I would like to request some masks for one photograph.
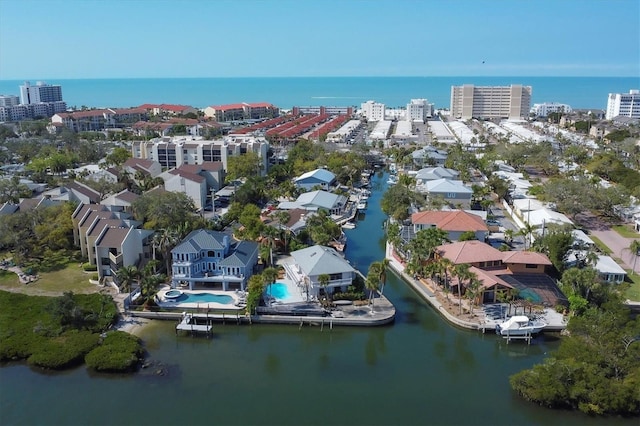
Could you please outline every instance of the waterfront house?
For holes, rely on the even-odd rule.
[[[519,251],[510,251],[502,252],[483,242],[473,240],[441,245],[436,248],[435,259],[444,258],[449,259],[454,265],[470,264],[469,270],[476,275],[481,285],[481,293],[478,299],[484,303],[496,303],[499,294],[515,289],[539,302],[553,306],[566,300],[553,279],[545,273],[552,264],[548,258],[542,253]],[[459,284],[455,277],[451,281],[450,287],[454,287]]]
[[[151,248],[154,231],[127,227],[121,227],[105,226],[95,240],[95,255],[99,278],[101,279],[109,277],[117,281],[115,276],[118,269],[128,266],[135,266],[139,267],[151,258]]]
[[[254,273],[258,260],[258,244],[251,241],[235,241],[227,234],[220,232],[201,229],[193,231],[179,244],[171,251],[172,261],[172,274],[171,287],[187,286],[192,290],[196,287],[203,287],[224,290],[246,290],[248,278]]]
[[[439,198],[443,200],[447,203],[455,207],[462,208],[467,208],[470,206],[473,190],[469,187],[464,185],[462,181],[442,178],[441,179],[429,180],[420,185],[416,185],[416,190],[427,195],[428,199],[435,198]]]
[[[321,190],[302,193],[295,201],[286,201],[282,202],[278,205],[278,209],[282,210],[303,209],[309,211],[313,211],[324,210],[331,215],[342,215],[344,212],[348,201],[347,197]]]
[[[473,232],[477,240],[484,241],[487,236],[489,231],[487,226],[484,221],[480,216],[460,210],[450,210],[448,211],[425,211],[412,214],[411,219],[415,234],[421,230],[431,228],[437,228],[446,231],[448,235],[447,238],[451,241],[458,241],[463,233]]]
[[[352,285],[353,281],[356,276],[356,270],[334,249],[326,246],[314,245],[314,246],[291,252],[292,263],[286,263],[284,266],[288,278],[304,289],[311,298],[317,298],[323,293],[331,294],[336,291],[346,291],[348,286]],[[320,281],[321,275],[328,275],[329,279],[325,289],[322,287]]]
[[[300,176],[294,179],[295,186],[304,190],[309,191],[315,188],[320,188],[324,190],[330,190],[336,183],[336,178],[335,174],[325,169],[320,168],[303,174]]]

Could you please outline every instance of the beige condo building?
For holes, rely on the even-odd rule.
[[[530,108],[532,88],[529,86],[518,85],[502,86],[475,86],[470,84],[466,84],[461,86],[452,86],[451,91],[451,117],[462,119],[464,120],[472,118],[499,118],[516,119],[528,116]]]

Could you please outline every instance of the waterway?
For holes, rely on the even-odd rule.
[[[507,343],[495,335],[457,329],[451,326],[394,274],[390,273],[383,293],[396,305],[397,317],[393,325],[371,328],[314,327],[219,324],[212,339],[174,335],[174,322],[156,322],[143,333],[150,360],[157,364],[134,375],[118,376],[90,374],[84,367],[65,372],[44,374],[21,364],[9,364],[0,369],[0,424],[5,425],[211,425],[431,425],[554,425],[631,424],[621,419],[597,419],[570,412],[548,410],[523,401],[509,389],[508,376],[543,360],[547,353],[558,346],[558,339],[550,334],[537,337],[529,347],[521,342]],[[365,274],[371,261],[382,260],[384,253],[383,225],[385,218],[379,208],[380,197],[386,186],[386,175],[380,174],[373,179],[373,189],[367,212],[356,228],[348,231],[347,258]],[[154,374],[161,368],[163,375]]]

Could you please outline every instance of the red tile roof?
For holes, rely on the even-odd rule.
[[[442,257],[444,257],[450,260],[455,264],[468,263],[470,264],[475,263],[493,261],[501,261],[504,256],[502,252],[483,242],[473,240],[471,241],[464,241],[447,244],[437,247],[436,252]]]
[[[509,251],[502,253],[504,254],[503,261],[504,263],[519,264],[528,264],[545,265],[549,266],[553,264],[552,263],[547,256],[542,253],[526,251]]]
[[[463,232],[468,231],[488,231],[488,228],[483,220],[479,216],[459,210],[451,211],[427,211],[414,213],[411,218],[412,224],[423,224],[434,225],[438,228],[447,231],[459,231]]]

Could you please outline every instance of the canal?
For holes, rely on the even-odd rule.
[[[60,373],[42,374],[20,363],[0,367],[0,423],[5,425],[34,424],[61,425],[250,425],[254,424],[277,425],[501,425],[596,425],[604,421],[575,413],[549,410],[525,402],[511,392],[508,376],[542,361],[548,352],[558,347],[558,339],[552,336],[539,337],[529,346],[517,342],[508,344],[497,336],[454,328],[440,317],[397,276],[390,272],[383,292],[397,308],[395,324],[373,328],[335,328],[259,325],[216,324],[213,339],[175,336],[173,322],[155,322],[144,331],[144,338],[152,366],[132,376],[91,375],[84,367]],[[384,253],[384,217],[378,205],[386,185],[386,175],[381,173],[375,176],[367,212],[354,230],[348,230],[347,259],[365,274],[371,261],[382,260]],[[624,420],[608,419],[607,424],[624,424]]]

